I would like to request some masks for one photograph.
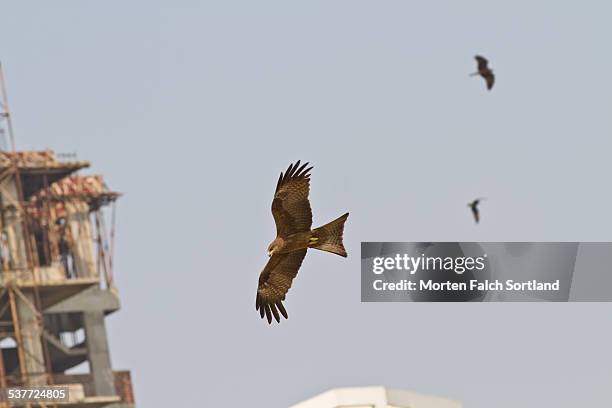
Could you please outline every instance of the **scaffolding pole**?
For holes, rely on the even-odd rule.
[[[2,99],[3,115],[6,120],[12,156],[11,167],[11,172],[14,176],[17,195],[16,199],[17,203],[18,216],[21,220],[23,237],[26,251],[26,268],[32,275],[34,285],[32,289],[34,301],[34,315],[39,335],[33,341],[41,342],[43,364],[46,369],[46,383],[53,384],[52,367],[47,343],[44,337],[44,322],[42,316],[42,309],[38,281],[39,283],[38,269],[35,265],[29,228],[29,222],[27,209],[24,203],[23,185],[19,168],[11,116],[4,74],[1,63],[0,64],[0,84]],[[17,286],[8,288],[8,292],[15,335],[22,383],[29,385],[30,379],[27,367],[27,358],[24,346],[24,339],[19,320],[14,290]],[[17,284],[13,281],[12,286]],[[26,305],[30,304],[29,300]]]

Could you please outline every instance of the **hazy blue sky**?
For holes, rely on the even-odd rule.
[[[359,241],[496,240],[611,240],[612,65],[611,2],[492,1],[174,1],[81,1],[0,3],[0,57],[5,67],[18,147],[73,152],[93,163],[92,172],[103,173],[111,187],[125,193],[119,204],[116,273],[124,308],[108,320],[115,368],[132,370],[138,405],[145,408],[205,406],[281,408],[335,386],[380,384],[458,399],[471,408],[603,406],[610,403],[611,355],[610,304],[360,304]],[[267,260],[266,249],[275,232],[269,206],[278,174],[297,158],[314,163],[311,195],[315,225],[350,211],[345,233],[349,259],[319,252],[310,252],[286,301],[291,320],[270,328],[253,309],[258,274]],[[470,78],[476,52],[489,57],[499,81],[489,94],[480,78]],[[481,207],[482,223],[475,227],[465,203],[476,196],[488,197]]]

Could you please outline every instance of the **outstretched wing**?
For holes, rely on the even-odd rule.
[[[308,250],[304,249],[283,254],[273,255],[269,260],[260,275],[256,299],[256,310],[259,310],[261,318],[267,317],[268,323],[272,323],[272,315],[278,323],[280,321],[280,313],[287,319],[288,315],[282,303],[302,263],[307,251]]]
[[[476,223],[479,223],[479,211],[476,205],[477,204],[475,204],[471,206],[472,212]]]
[[[277,230],[277,235],[283,237],[298,232],[310,231],[312,223],[312,214],[310,204],[308,198],[309,193],[310,171],[312,167],[307,167],[308,163],[303,164],[300,168],[300,161],[289,166],[285,173],[280,175],[272,204],[272,212],[275,222]]]
[[[475,58],[478,64],[478,70],[480,71],[484,70],[488,70],[488,60],[485,58],[481,56],[477,55]]]
[[[490,90],[491,90],[493,86],[495,81],[495,77],[493,73],[490,70],[484,77],[485,81],[486,79],[487,89]]]

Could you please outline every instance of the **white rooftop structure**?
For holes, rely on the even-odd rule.
[[[381,386],[372,386],[368,387],[342,388],[333,389],[293,406],[289,408],[462,408],[462,403],[443,398],[423,395],[409,391],[389,389]]]

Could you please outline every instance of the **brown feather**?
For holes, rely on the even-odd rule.
[[[271,324],[272,320],[270,307],[269,304],[266,304],[265,307],[265,311],[266,317],[268,321],[269,324]]]
[[[269,260],[260,275],[256,301],[256,309],[260,310],[261,318],[265,314],[270,324],[273,313],[275,319],[280,323],[280,316],[278,312],[288,319],[288,315],[282,303],[286,295],[289,290],[306,254],[306,248],[288,253],[273,255]]]
[[[275,320],[278,322],[280,322],[280,317],[277,309],[275,304],[271,304],[270,307],[274,316]]]
[[[478,64],[478,70],[487,70],[488,68],[488,60],[485,58],[481,56],[477,55],[475,58]]]
[[[281,301],[278,301],[276,304],[276,305],[281,313],[285,318],[286,319],[288,319],[288,314]]]
[[[495,82],[495,77],[493,71],[489,68],[487,59],[481,56],[477,55],[475,58],[477,62],[478,66],[478,73],[481,77],[485,79],[488,91],[492,89]]]
[[[495,78],[493,73],[490,70],[489,73],[485,76],[484,77],[486,81],[487,85],[487,89],[491,90],[495,82]]]
[[[312,167],[306,168],[308,163],[303,164],[300,168],[300,160],[289,166],[284,174],[282,173],[278,180],[272,204],[272,212],[275,222],[278,236],[283,237],[299,232],[303,232],[310,231],[312,224],[312,212],[308,198],[309,194],[310,171]]]

